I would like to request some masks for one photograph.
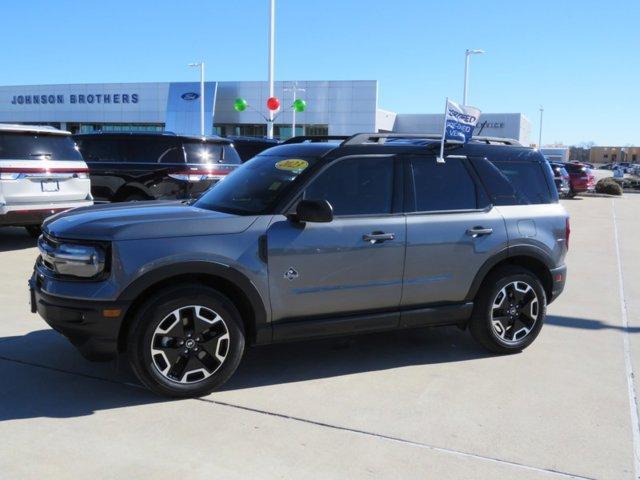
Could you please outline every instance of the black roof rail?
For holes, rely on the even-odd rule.
[[[304,135],[292,137],[282,142],[281,144],[298,144],[308,142],[313,143],[317,143],[326,142],[332,140],[340,140],[344,141],[351,137],[344,135],[345,136],[337,135]]]
[[[495,137],[485,136],[473,136],[471,141],[476,141],[481,143],[494,144],[501,144],[511,146],[523,146],[520,142],[514,139],[508,138]]]
[[[386,139],[415,139],[434,140],[441,141],[442,134],[428,134],[406,133],[359,133],[350,137],[343,142],[341,146],[355,145],[359,145],[367,143],[384,143]],[[470,140],[473,142],[492,144],[499,144],[513,146],[522,146],[517,140],[513,139],[496,137],[480,136],[475,136]]]
[[[437,140],[441,139],[441,135],[437,134],[393,133],[358,133],[346,139],[342,144],[342,146],[353,145],[358,145],[366,143],[383,143],[387,139],[427,139],[431,140],[432,139]]]

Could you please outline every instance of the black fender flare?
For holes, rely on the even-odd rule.
[[[530,257],[544,264],[550,270],[556,266],[550,255],[543,249],[534,245],[514,245],[506,248],[500,251],[485,262],[480,268],[476,274],[465,299],[467,301],[473,301],[485,278],[491,269],[500,263],[510,258],[517,257]]]
[[[128,285],[117,300],[125,304],[131,304],[147,289],[165,280],[182,275],[203,275],[221,278],[231,283],[240,289],[247,298],[254,313],[255,343],[270,343],[272,336],[271,327],[264,302],[258,290],[248,277],[236,269],[224,264],[204,261],[189,261],[173,264],[167,264],[146,272]]]

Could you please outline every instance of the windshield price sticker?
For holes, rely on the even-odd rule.
[[[280,170],[290,171],[295,173],[299,173],[308,167],[308,162],[304,160],[300,159],[289,159],[285,160],[282,160],[276,163],[275,167]]]

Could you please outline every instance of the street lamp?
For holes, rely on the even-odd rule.
[[[542,105],[541,105],[539,109],[540,114],[539,133],[538,149],[540,149],[542,146],[542,131],[543,115],[544,109]]]
[[[481,54],[485,54],[484,50],[476,49],[470,50],[472,49],[466,49],[465,54],[464,82],[463,99],[463,105],[467,104],[468,80],[469,61],[469,57],[472,55]]]
[[[275,46],[274,42],[275,26],[275,0],[270,0],[269,17],[269,28],[268,51],[268,76],[269,98],[274,98],[274,52]],[[267,136],[270,140],[273,138],[274,122],[274,111],[269,108],[269,120],[267,123]]]
[[[205,124],[204,105],[205,99],[204,86],[205,64],[202,60],[201,62],[193,63],[188,64],[189,67],[200,67],[200,134],[203,138],[205,135]]]
[[[295,108],[297,97],[297,92],[306,92],[306,89],[298,87],[298,83],[299,82],[295,81],[292,87],[283,88],[286,93],[290,91],[293,93],[292,108],[292,132],[291,136],[294,137],[296,136],[296,117],[297,109]]]

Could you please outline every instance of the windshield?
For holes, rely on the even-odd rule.
[[[64,135],[53,135],[29,133],[14,133],[4,132],[0,134],[0,159],[5,160],[9,159],[18,160],[71,160],[82,161],[82,157],[70,136]]]
[[[265,213],[280,199],[303,171],[315,164],[318,158],[308,157],[301,157],[293,158],[280,156],[258,155],[238,168],[208,191],[194,204],[196,207],[241,215],[253,215]]]

